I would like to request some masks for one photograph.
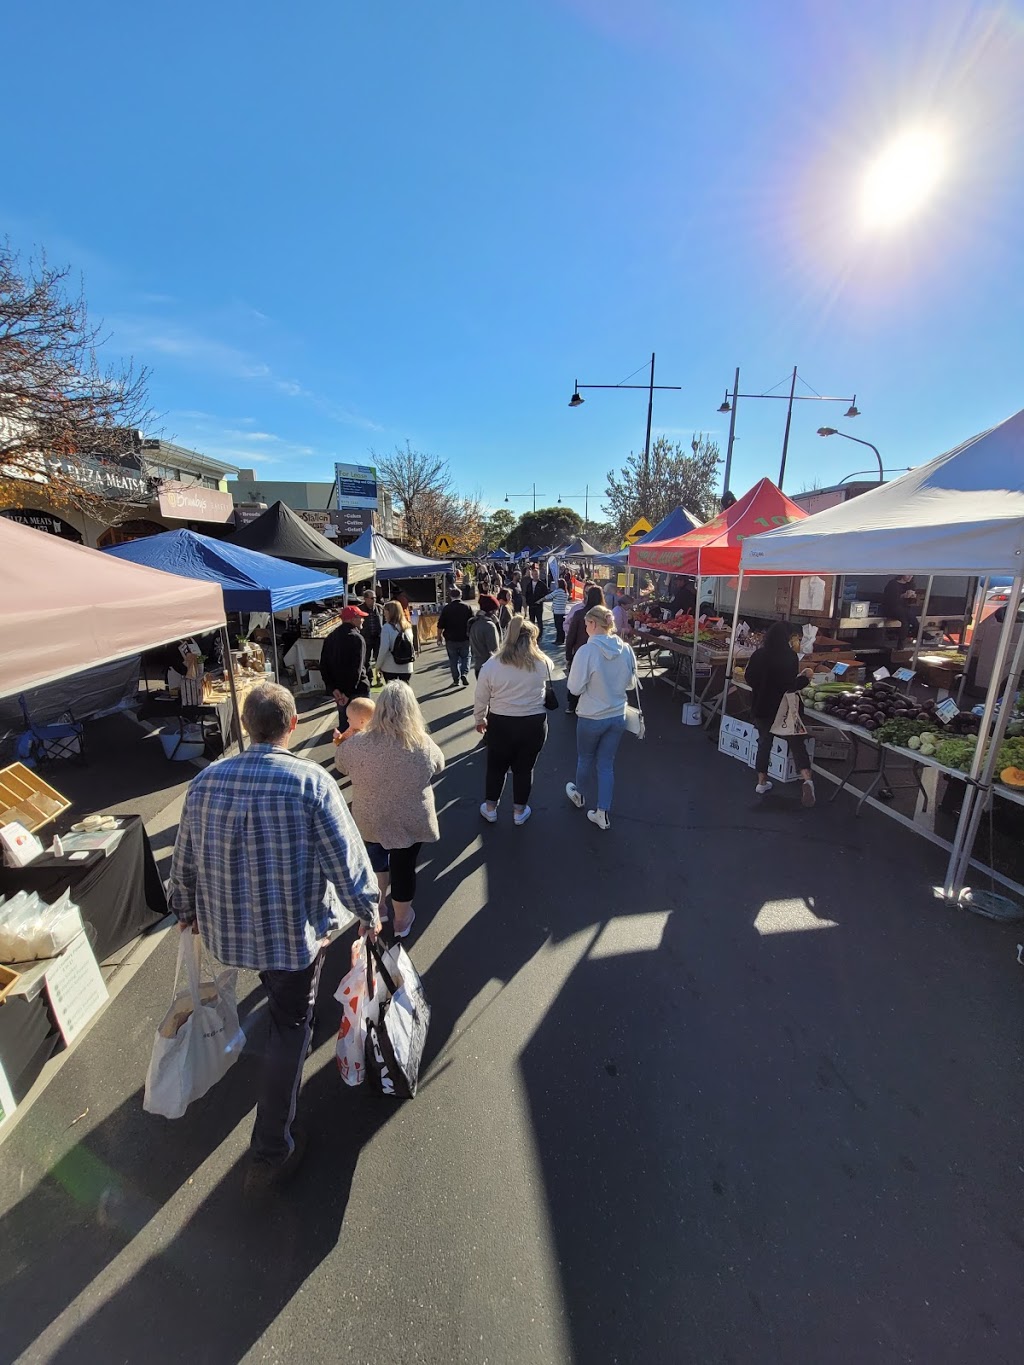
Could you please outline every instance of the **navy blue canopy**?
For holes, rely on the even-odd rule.
[[[679,505],[650,531],[638,539],[635,543],[641,544],[680,537],[699,527],[703,524],[691,513]],[[628,561],[628,548],[613,553],[596,557],[595,562],[600,564],[626,566]]]
[[[341,579],[187,530],[182,529],[136,540],[105,550],[107,554],[178,576],[218,583],[222,587],[225,609],[229,611],[278,611],[306,603],[345,595],[345,584]]]

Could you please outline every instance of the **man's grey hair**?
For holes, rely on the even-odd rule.
[[[286,736],[297,713],[293,695],[286,687],[273,683],[260,683],[250,690],[242,706],[242,720],[253,743],[276,743]]]

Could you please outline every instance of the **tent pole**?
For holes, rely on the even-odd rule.
[[[974,653],[975,641],[977,637],[980,613],[983,609],[989,590],[990,576],[986,576],[977,586],[972,603],[972,633],[965,659],[964,667],[957,695],[957,704],[961,705],[966,683]]]
[[[928,609],[931,597],[934,578],[930,575],[928,579],[923,608],[919,620],[919,625],[916,637],[911,667],[916,672],[921,641],[924,632]]]
[[[276,618],[272,609],[271,614],[272,642],[274,670],[275,681],[279,684],[281,683],[276,628]]]
[[[961,889],[982,813],[983,801],[978,785],[983,762],[989,772],[989,782],[994,768],[998,746],[994,735],[986,758],[985,737],[989,735],[995,710],[995,705],[1004,677],[1024,583],[1024,574],[1014,578],[995,657],[979,731],[979,739],[970,771],[966,794],[951,852],[944,888],[946,899],[953,899]],[[1012,706],[1003,705],[996,726],[1000,743]],[[1013,673],[1019,675],[1024,644],[1024,629],[1022,629],[1014,658]]]
[[[696,697],[696,681],[699,623],[699,609],[701,597],[701,576],[698,571],[696,579],[696,597],[694,613],[693,645],[691,667],[691,704],[695,703]]]
[[[727,713],[727,708],[734,658],[736,634],[744,575],[744,571],[741,566],[738,581],[736,599],[734,607],[732,627],[724,680],[721,711],[721,716],[724,720]]]
[[[239,751],[243,752],[246,747],[243,734],[237,693],[234,678],[229,636],[225,624],[221,629],[222,646],[232,705],[232,724],[239,747]]]

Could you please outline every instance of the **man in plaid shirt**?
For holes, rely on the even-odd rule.
[[[297,722],[294,700],[288,689],[269,683],[254,687],[244,702],[243,718],[252,743],[247,751],[209,766],[192,781],[184,803],[171,865],[170,903],[182,926],[199,932],[210,951],[224,964],[258,971],[269,998],[270,1038],[251,1145],[251,1164],[245,1180],[249,1193],[285,1181],[300,1164],[306,1146],[301,1130],[293,1130],[297,1095],[312,1034],[313,1011],[324,948],[331,931],[340,927],[351,910],[372,937],[379,931],[379,890],[366,851],[335,781],[320,766],[289,754],[288,747]]]

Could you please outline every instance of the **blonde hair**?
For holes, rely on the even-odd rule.
[[[537,643],[538,637],[537,626],[517,615],[510,620],[505,639],[497,656],[500,663],[527,670],[533,670],[538,662],[547,664],[546,656],[540,651]]]
[[[597,605],[586,611],[585,619],[593,622],[603,631],[609,633],[615,633],[615,621],[613,612],[605,606]]]
[[[377,700],[371,720],[365,732],[369,734],[375,733],[394,741],[407,750],[412,750],[425,746],[428,738],[421,711],[412,689],[403,681],[393,681],[386,684]]]
[[[374,699],[367,697],[355,697],[350,700],[347,706],[347,712],[359,714],[371,717],[376,709]]]
[[[402,632],[411,628],[411,623],[402,604],[396,600],[385,602],[383,609],[383,614],[385,622],[394,626]]]

